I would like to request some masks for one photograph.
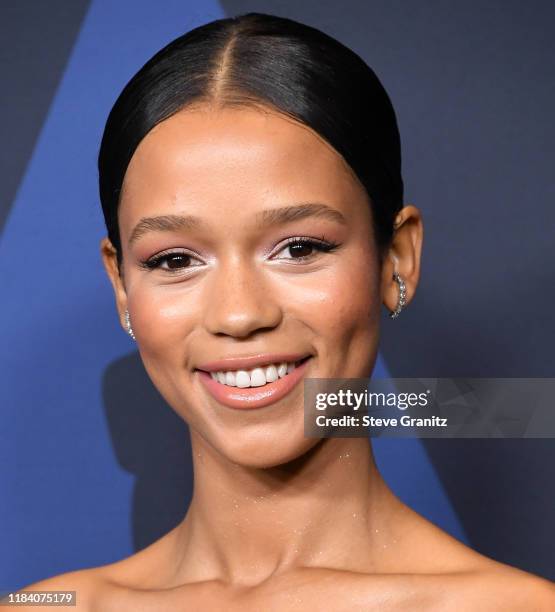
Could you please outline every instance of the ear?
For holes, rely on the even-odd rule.
[[[125,311],[127,308],[127,297],[123,275],[123,272],[120,276],[120,271],[117,262],[117,252],[107,236],[100,241],[100,251],[104,266],[113,288],[119,317],[123,329],[126,329],[125,322]]]
[[[410,303],[414,296],[420,275],[420,265],[423,236],[423,225],[420,211],[414,205],[406,205],[398,214],[395,221],[392,242],[388,251],[384,258],[382,268],[381,288],[383,304],[391,311],[395,310],[398,301],[399,287],[397,283],[393,278],[393,273],[397,272],[406,283],[406,304]]]

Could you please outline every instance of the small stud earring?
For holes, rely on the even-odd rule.
[[[391,311],[389,316],[393,319],[399,316],[400,313],[406,303],[406,286],[404,281],[396,271],[391,278],[399,284],[399,296],[397,305],[394,311]]]
[[[131,326],[130,319],[129,311],[126,309],[125,314],[125,323],[127,330],[128,334],[134,339],[132,340],[136,340],[134,333]]]

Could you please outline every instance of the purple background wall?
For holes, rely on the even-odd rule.
[[[422,208],[425,224],[423,273],[416,299],[395,323],[384,317],[379,370],[392,376],[554,376],[554,271],[555,189],[552,172],[555,156],[555,52],[549,25],[555,21],[555,4],[538,0],[533,6],[512,1],[477,3],[355,1],[325,2],[146,1],[52,0],[48,3],[24,1],[0,5],[2,96],[2,132],[0,198],[0,539],[0,591],[18,588],[45,576],[117,560],[157,539],[181,520],[190,497],[191,475],[186,428],[152,387],[132,342],[119,327],[111,291],[97,249],[104,232],[97,188],[96,157],[105,119],[122,86],[155,51],[183,32],[213,19],[254,10],[293,17],[329,32],[361,54],[381,78],[396,108],[402,137],[406,201]],[[484,554],[554,579],[555,440],[376,440],[375,449],[381,469],[395,491],[414,508]]]

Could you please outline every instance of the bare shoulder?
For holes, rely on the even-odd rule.
[[[72,571],[46,578],[26,586],[18,591],[75,591],[75,610],[82,612],[91,612],[96,609],[94,606],[96,598],[105,581],[102,570],[102,568],[91,568]],[[32,605],[35,610],[52,610],[52,605],[44,606]]]
[[[389,572],[413,576],[425,596],[437,594],[437,602],[442,602],[438,609],[445,610],[469,609],[474,612],[499,610],[505,612],[515,611],[532,612],[555,611],[555,584],[545,579],[487,557],[452,536],[412,510],[403,507],[402,512],[407,519],[402,534],[407,545],[402,555],[398,555],[390,564]]]
[[[464,594],[464,599],[472,604],[472,609],[477,612],[498,610],[505,612],[542,612],[555,611],[555,584],[543,578],[490,558],[456,540],[451,539],[445,550],[445,557],[451,556],[451,576],[460,577],[460,593]]]
[[[436,576],[438,585],[445,585],[441,588],[446,604],[445,609],[457,611],[462,607],[477,612],[555,612],[555,584],[543,578],[495,560],[480,553],[448,535],[443,546],[438,546],[435,550],[438,561],[433,570],[430,568],[431,576]],[[439,573],[435,573],[442,566]]]
[[[147,547],[126,557],[104,565],[73,571],[53,576],[24,587],[24,590],[69,590],[76,591],[76,610],[80,612],[107,612],[108,607],[106,602],[112,600],[116,601],[119,596],[124,596],[135,589],[143,589],[157,584],[166,569],[165,564],[172,541],[174,529]],[[50,606],[45,609],[52,610]]]
[[[510,566],[491,561],[490,567],[480,569],[474,572],[466,572],[461,575],[460,592],[464,601],[469,603],[476,612],[484,611],[523,612],[552,612],[555,608],[555,584],[545,579]]]
[[[366,576],[366,580],[358,579],[352,582],[365,605],[361,609],[380,604],[384,610],[410,609],[431,612],[458,612],[462,610],[476,612],[555,612],[555,585],[547,580],[511,567],[499,565],[495,568],[442,573],[387,574],[379,576]],[[387,594],[387,607],[381,599]]]

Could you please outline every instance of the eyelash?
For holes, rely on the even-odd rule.
[[[309,245],[318,251],[328,253],[334,251],[340,244],[327,240],[323,237],[316,239],[309,237],[303,237],[301,236],[288,239],[279,252],[292,246],[299,245]],[[180,251],[171,251],[173,252],[162,253],[139,263],[142,268],[150,271],[160,267],[161,263],[173,256],[183,256],[194,257],[193,255]],[[314,253],[297,257],[285,258],[300,262],[304,262],[313,257]],[[197,266],[184,266],[186,267],[171,269],[161,268],[166,272],[173,274],[179,273],[186,269]]]

